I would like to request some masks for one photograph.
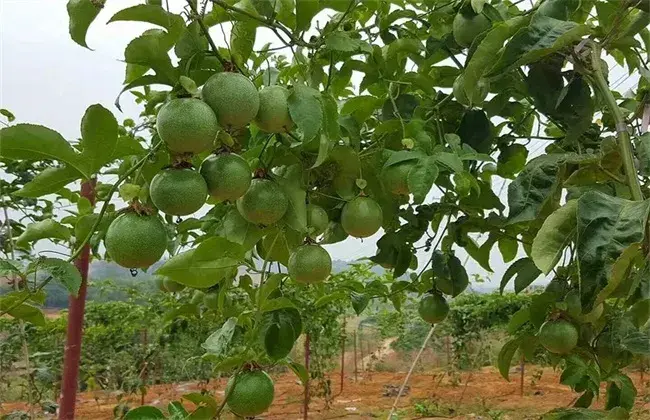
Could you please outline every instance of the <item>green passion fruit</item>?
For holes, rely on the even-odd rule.
[[[318,283],[324,281],[331,274],[332,266],[332,261],[330,255],[324,248],[319,245],[313,244],[307,244],[299,247],[291,254],[288,264],[288,272],[290,277],[298,283],[307,284]]]
[[[478,35],[490,28],[491,24],[490,20],[482,14],[476,14],[470,11],[463,10],[456,15],[453,21],[452,30],[454,38],[459,45],[463,47],[469,47]]]
[[[371,236],[377,232],[382,225],[383,217],[383,213],[379,204],[374,200],[368,197],[357,197],[344,205],[341,215],[341,224],[346,233],[354,237],[363,238]]]
[[[321,207],[312,203],[307,206],[307,220],[310,231],[311,236],[316,237],[320,235],[325,232],[329,223],[329,218],[326,211]]]
[[[200,169],[200,173],[206,181],[208,192],[210,196],[220,201],[235,201],[246,193],[251,184],[252,176],[251,169],[247,161],[239,155],[232,153],[225,153],[217,155],[212,155],[206,158],[203,162]]]
[[[237,207],[243,218],[252,223],[263,225],[270,225],[280,220],[284,215],[288,209],[289,202],[283,190],[273,181],[266,179],[254,179],[246,193],[237,200]]]
[[[202,176],[197,171],[190,169],[177,169],[171,168],[162,170],[152,179],[150,189],[150,196],[153,203],[159,210],[166,214],[180,216],[192,214],[201,208],[205,202],[208,192],[207,184]]]
[[[147,268],[160,259],[166,250],[167,244],[167,233],[165,227],[160,220],[157,215],[141,215],[133,211],[129,211],[120,215],[112,221],[107,230],[104,241],[108,255],[119,265],[128,268]]]
[[[211,76],[206,82],[202,90],[202,95],[203,99],[212,109],[216,115],[220,126],[229,129],[236,129],[246,126],[257,115],[260,104],[260,99],[259,94],[254,84],[247,78],[240,73],[222,72]]]
[[[228,395],[227,404],[230,410],[237,415],[241,417],[255,417],[265,412],[272,404],[274,397],[274,385],[272,380],[266,372],[259,370],[244,372],[230,378],[226,388],[226,395]]]
[[[287,99],[289,95],[289,91],[284,87],[276,85],[267,87],[260,91],[259,96],[259,110],[255,119],[255,124],[262,130],[269,133],[285,133],[289,131],[293,128],[294,124],[289,113]]]
[[[160,109],[157,116],[156,125],[158,134],[172,152],[181,153],[200,153],[211,148],[218,133],[219,129],[216,115],[208,104],[198,99],[192,98],[180,98],[171,100]]]
[[[421,318],[428,323],[435,324],[443,321],[447,317],[449,310],[448,304],[443,296],[438,294],[428,294],[422,298],[419,304],[418,311]]]
[[[388,191],[395,195],[409,195],[410,191],[408,185],[408,174],[415,165],[415,161],[411,160],[397,163],[386,168],[382,171],[382,180],[385,187]]]
[[[541,327],[539,333],[539,338],[540,342],[544,348],[553,353],[562,355],[570,353],[577,345],[579,336],[577,328],[571,323],[565,320],[552,320],[544,323]]]

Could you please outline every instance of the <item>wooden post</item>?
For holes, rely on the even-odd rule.
[[[361,371],[364,372],[365,370],[364,363],[364,359],[363,340],[363,336],[361,335],[361,331],[359,331],[359,336],[358,334],[359,340],[359,345],[361,360]]]
[[[346,330],[346,319],[344,316],[343,324],[343,328],[341,344],[341,361],[340,384],[340,390],[341,394],[343,392],[344,382],[345,356],[345,352]]]
[[[310,362],[310,335],[306,334],[304,346],[305,356],[305,367],[307,374],[307,380],[304,386],[304,398],[303,411],[304,409],[303,419],[306,420],[308,419],[308,415],[310,394],[310,370],[309,366]]]
[[[520,361],[520,396],[523,397],[524,395],[524,386],[525,366],[525,357],[522,353]]]
[[[75,415],[76,397],[78,385],[78,379],[85,307],[87,287],[87,282],[90,254],[90,245],[85,244],[79,256],[73,263],[81,274],[82,282],[77,296],[69,296],[69,308],[67,325],[66,342],[64,349],[64,361],[60,400],[59,420],[65,420],[74,419]],[[87,198],[94,206],[95,198],[95,179],[83,181],[81,185],[81,196]]]
[[[447,366],[450,366],[451,364],[451,351],[450,336],[446,336],[446,340],[445,344],[446,346],[446,350]]]
[[[356,331],[354,331],[353,334],[353,340],[354,360],[354,372],[355,382],[357,382],[357,375],[358,371],[357,366],[357,342]]]

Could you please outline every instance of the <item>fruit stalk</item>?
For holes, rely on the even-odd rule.
[[[90,246],[86,241],[81,249],[80,255],[76,258],[74,263],[81,275],[82,281],[77,296],[69,295],[68,318],[64,359],[63,375],[61,388],[59,418],[61,420],[73,419],[75,414],[76,398],[83,331],[83,323],[85,307],[90,251]],[[81,186],[81,196],[87,198],[93,206],[95,202],[95,178],[83,182]]]
[[[623,161],[624,169],[628,184],[633,200],[638,201],[643,201],[643,195],[637,175],[630,136],[627,130],[627,125],[624,117],[611,91],[603,73],[601,61],[601,49],[600,45],[594,42],[591,51],[594,80],[596,87],[600,90],[611,113],[615,123],[620,151]]]

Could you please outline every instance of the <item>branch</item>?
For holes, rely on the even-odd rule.
[[[644,199],[640,184],[637,175],[634,159],[632,144],[625,119],[611,91],[603,73],[601,61],[601,46],[592,41],[592,64],[594,79],[594,83],[603,96],[615,122],[620,152],[623,160],[624,170],[628,185],[632,198],[636,201],[641,201]]]
[[[221,0],[211,0],[214,4],[219,6],[226,10],[238,13],[251,19],[258,21],[275,32],[279,36],[277,30],[281,31],[286,35],[287,35],[293,44],[309,48],[318,48],[318,44],[309,43],[299,38],[295,37],[291,31],[284,26],[278,24],[272,20],[258,16],[240,8],[232,6]]]

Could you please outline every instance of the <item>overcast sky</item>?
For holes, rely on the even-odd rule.
[[[114,101],[121,88],[124,77],[123,51],[128,42],[152,25],[127,22],[105,23],[118,10],[143,2],[131,0],[108,0],[104,9],[89,30],[87,41],[93,52],[76,44],[69,38],[66,0],[0,0],[0,108],[7,108],[15,114],[18,122],[42,124],[58,131],[67,139],[78,138],[81,115],[90,104],[99,103],[113,111],[119,120],[138,117],[140,110],[128,93],[122,96],[122,114],[113,106]],[[326,247],[334,259],[349,260],[374,255],[376,241],[381,235],[363,240],[349,239],[342,243]],[[490,276],[493,283],[498,284],[505,268],[496,245],[490,258],[494,274],[487,273],[471,260],[466,266],[469,272]],[[612,84],[622,92],[636,85],[637,76],[627,77],[626,73],[610,61]],[[256,49],[273,40],[271,32],[261,28],[257,38]],[[218,44],[224,46],[223,35],[219,29],[213,27],[212,36]],[[185,4],[185,0],[169,0],[171,10],[177,12]],[[544,144],[532,142],[532,149],[539,153]],[[506,202],[506,187],[500,197]],[[429,256],[418,255],[423,263]],[[316,18],[321,20],[327,17],[322,14]],[[226,36],[229,36],[229,28],[225,26]],[[461,261],[465,254],[459,252]]]

